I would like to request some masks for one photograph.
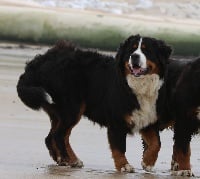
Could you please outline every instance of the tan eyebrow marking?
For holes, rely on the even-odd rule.
[[[133,48],[137,48],[138,46],[139,45],[135,44],[134,43]]]
[[[141,48],[145,49],[147,47],[143,44],[142,43]]]

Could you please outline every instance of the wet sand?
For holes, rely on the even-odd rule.
[[[36,112],[24,106],[17,96],[16,91],[16,84],[19,76],[23,71],[25,62],[33,58],[35,54],[44,52],[48,47],[44,47],[30,46],[27,48],[23,46],[14,45],[0,44],[0,140],[1,144],[0,151],[0,178],[13,178],[17,179],[26,178],[40,178],[44,179],[65,178],[136,178],[151,178],[155,179],[164,178],[180,178],[178,177],[171,177],[169,169],[170,167],[173,140],[172,139],[173,135],[171,130],[162,132],[161,136],[162,146],[158,160],[152,173],[147,173],[143,171],[140,164],[142,159],[142,146],[140,136],[138,135],[128,137],[127,144],[127,156],[130,163],[135,167],[136,173],[128,174],[121,174],[115,171],[107,141],[106,133],[106,129],[100,129],[99,125],[94,125],[86,119],[82,119],[79,124],[72,132],[71,143],[76,153],[84,163],[85,167],[82,169],[72,169],[65,167],[60,167],[56,166],[52,159],[51,159],[45,146],[44,139],[47,135],[50,128],[50,124],[47,115],[43,112]],[[200,178],[200,141],[198,136],[192,140],[192,155],[191,160],[193,171],[196,177]]]

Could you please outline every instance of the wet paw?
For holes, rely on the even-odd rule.
[[[57,162],[59,166],[67,166],[73,168],[82,168],[84,166],[82,161],[78,159],[76,161],[62,160],[58,160]]]
[[[141,162],[141,164],[144,170],[148,172],[152,172],[153,166],[147,165],[143,162]]]
[[[123,172],[134,173],[135,172],[134,167],[129,164],[126,164],[125,166],[121,168],[121,172]]]
[[[171,175],[176,176],[181,176],[194,177],[194,175],[191,170],[179,170],[177,171],[173,171],[172,170]]]
[[[84,165],[82,161],[78,159],[76,159],[78,160],[72,163],[70,163],[70,166],[73,168],[82,168]]]
[[[56,161],[59,166],[68,166],[70,164],[65,160],[63,160],[60,156],[56,158],[58,159]]]
[[[56,163],[60,166],[66,166],[70,167],[69,163],[66,161],[60,161]]]
[[[171,170],[174,171],[178,171],[179,167],[179,165],[176,161],[172,160],[171,163]]]

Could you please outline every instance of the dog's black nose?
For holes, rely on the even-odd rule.
[[[139,66],[139,61],[140,63],[139,58],[141,57],[137,54],[132,54],[131,57],[131,62],[133,66],[135,66],[133,65]]]

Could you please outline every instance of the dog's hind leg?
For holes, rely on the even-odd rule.
[[[144,146],[143,159],[142,163],[141,163],[144,170],[148,171],[152,171],[153,166],[154,166],[157,159],[159,150],[160,150],[161,144],[159,135],[159,131],[155,128],[151,126],[149,127],[144,129],[140,131],[140,132],[142,136],[143,144]]]
[[[49,133],[45,140],[46,145],[49,151],[50,155],[58,164],[62,164],[64,162],[64,158],[65,160],[67,154],[64,151],[64,155],[62,151],[64,150],[65,146],[60,147],[60,145],[56,140],[56,138],[59,138],[59,135],[57,131],[61,128],[62,124],[62,122],[56,106],[55,104],[47,104],[43,106],[43,108],[48,115],[49,115],[51,124],[51,128]],[[63,150],[59,149],[62,148],[63,148]]]
[[[52,157],[58,164],[58,165],[65,166],[76,167],[80,168],[83,167],[83,162],[80,160],[78,158],[71,147],[69,140],[70,135],[73,128],[80,120],[82,115],[83,114],[85,109],[85,105],[80,105],[80,108],[77,110],[71,110],[74,111],[78,111],[73,113],[75,114],[73,116],[71,112],[67,113],[63,111],[56,109],[56,107],[55,106],[52,110],[52,105],[50,108],[49,106],[46,108],[50,117],[51,121],[52,127],[49,134],[46,139],[46,143]],[[51,118],[54,117],[53,119]]]
[[[115,130],[108,128],[108,139],[110,146],[111,151],[112,153],[112,157],[113,157],[116,169],[121,172],[126,172],[133,173],[134,171],[134,169],[128,162],[125,155],[126,149],[126,138],[127,134],[125,132],[121,131],[115,129]]]
[[[71,167],[78,168],[82,168],[83,166],[83,162],[77,157],[72,148],[69,141],[69,138],[71,134],[71,132],[74,126],[80,121],[81,117],[85,110],[85,105],[83,105],[80,107],[80,111],[77,117],[76,118],[75,124],[74,122],[71,126],[71,127],[66,129],[65,139],[65,143],[66,151],[68,155],[69,159],[69,164]]]
[[[55,118],[51,117],[50,122],[51,120],[51,127],[50,131],[48,135],[45,139],[45,142],[47,147],[49,151],[50,156],[52,157],[54,161],[58,162],[61,158],[60,152],[59,151],[57,147],[54,139],[53,138],[53,134],[58,125],[58,120]]]

